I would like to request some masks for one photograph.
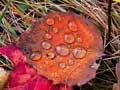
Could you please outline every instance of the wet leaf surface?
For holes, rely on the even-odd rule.
[[[27,32],[23,33],[20,37],[16,42],[16,47],[20,49],[27,57],[27,62],[32,61],[36,66],[36,68],[39,74],[48,78],[53,81],[54,84],[60,84],[58,83],[65,84],[73,85],[77,84],[81,85],[86,83],[87,82],[91,79],[95,77],[96,73],[97,68],[98,70],[99,65],[96,65],[96,59],[97,59],[102,56],[103,50],[103,44],[101,36],[99,31],[95,25],[93,24],[87,19],[82,15],[78,15],[72,12],[68,12],[64,13],[60,12],[50,12],[39,20],[35,22]]]

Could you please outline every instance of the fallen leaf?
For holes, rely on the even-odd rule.
[[[1,54],[5,56],[15,64],[13,65],[21,64],[19,63],[24,63],[26,59],[26,58],[22,52],[21,51],[21,50],[17,49],[19,48],[16,48],[14,44],[9,45],[7,46],[8,45],[0,47],[0,54]]]
[[[97,68],[100,66],[95,64],[96,60],[102,55],[103,51],[103,43],[102,38],[99,31],[96,26],[87,19],[82,15],[78,15],[72,12],[65,12],[67,13],[59,12],[51,12],[44,16],[39,20],[33,24],[29,30],[21,35],[19,39],[16,42],[16,47],[18,47],[27,57],[27,62],[32,61],[36,64],[36,68],[39,74],[48,78],[53,81],[54,84],[66,84],[73,85],[77,84],[82,85],[86,83],[90,80],[95,77]]]
[[[66,87],[66,90],[71,90],[71,87],[66,86],[68,85],[64,85],[58,84],[60,85],[55,85],[52,83],[53,82],[44,77],[40,75],[38,75],[37,70],[36,70],[31,66],[27,64],[26,64],[25,60],[26,60],[25,56],[19,49],[14,46],[14,44],[11,44],[11,45],[0,47],[0,54],[3,55],[4,55],[10,59],[8,60],[11,60],[14,64],[14,66],[8,78],[8,86],[7,84],[8,90],[63,90],[63,88],[65,89]],[[7,74],[6,76],[4,71],[3,73],[3,69],[0,73],[1,73],[0,76],[0,80],[2,81],[4,79],[4,81],[3,83],[0,83],[2,89],[4,82],[7,82],[6,81],[3,77],[7,77]]]
[[[8,85],[9,89],[7,90],[63,90],[62,87],[65,87],[64,85],[54,85],[53,86],[52,81],[48,80],[48,79],[37,74],[37,71],[32,67],[27,64],[20,64],[16,66],[12,71],[9,77],[9,83]],[[66,89],[64,88],[64,90],[65,90],[71,90],[71,88],[67,86],[67,87]]]

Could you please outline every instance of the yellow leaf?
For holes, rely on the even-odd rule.
[[[112,1],[120,2],[120,0],[114,0]]]

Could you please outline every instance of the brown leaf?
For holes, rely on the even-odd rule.
[[[22,34],[16,43],[16,47],[17,47],[23,51],[25,55],[27,55],[28,61],[29,59],[32,61],[36,64],[37,68],[39,74],[45,76],[51,80],[52,80],[54,84],[58,84],[60,83],[65,84],[74,85],[79,83],[79,85],[85,84],[87,82],[91,79],[95,77],[96,73],[96,71],[99,65],[95,64],[97,58],[99,58],[103,52],[103,42],[99,31],[95,25],[82,15],[76,15],[75,13],[71,12],[65,12],[67,13],[59,12],[50,12],[32,25],[29,31],[26,32]]]

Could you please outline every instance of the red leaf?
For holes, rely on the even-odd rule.
[[[53,82],[44,77],[38,75],[35,69],[34,69],[30,66],[27,64],[20,64],[16,66],[11,73],[9,78],[9,82],[8,87],[9,85],[9,90],[64,90],[62,89],[66,87],[63,85],[54,85],[51,83]],[[66,90],[71,90],[70,86],[69,88],[68,86]]]
[[[4,46],[0,48],[0,54],[7,56],[15,65],[15,66],[11,72],[9,76],[8,85],[8,90],[64,90],[66,88],[66,90],[71,90],[71,88],[67,86],[67,88],[64,86],[66,85],[55,85],[52,83],[53,82],[44,77],[37,74],[37,71],[31,66],[25,63],[25,55],[17,48],[13,45],[8,45],[10,46]]]
[[[15,65],[19,64],[20,63],[24,63],[25,59],[25,57],[23,53],[17,48],[13,45],[8,45],[10,46],[6,46],[0,47],[0,54],[7,56],[14,64]]]

